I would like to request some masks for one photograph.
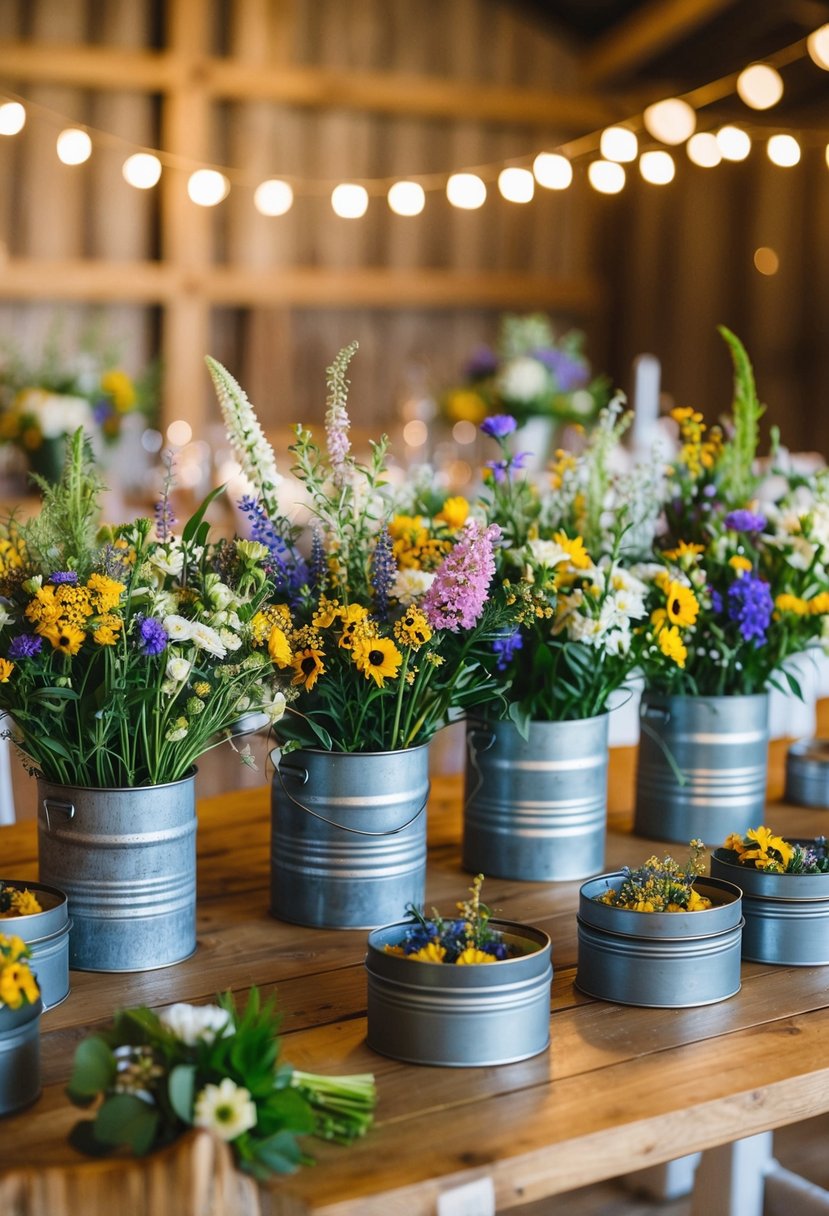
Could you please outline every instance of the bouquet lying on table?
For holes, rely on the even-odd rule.
[[[170,1143],[190,1127],[206,1128],[231,1145],[240,1168],[259,1178],[292,1171],[313,1161],[303,1150],[297,1137],[307,1135],[346,1144],[365,1134],[372,1122],[376,1088],[372,1074],[328,1078],[299,1071],[279,1061],[278,1017],[272,1000],[262,1003],[258,991],[252,988],[244,1009],[237,1010],[230,992],[219,996],[217,1005],[176,1004],[158,1014],[144,1007],[118,1012],[110,1029],[87,1038],[78,1046],[67,1094],[75,1105],[86,1107],[100,1100],[93,1119],[81,1120],[72,1131],[70,1140],[79,1151],[101,1156],[122,1147],[141,1155]]]

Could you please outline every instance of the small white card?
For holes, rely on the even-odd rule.
[[[437,1216],[495,1216],[496,1212],[494,1184],[490,1177],[484,1177],[443,1192],[437,1198]]]

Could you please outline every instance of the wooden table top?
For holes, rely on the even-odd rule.
[[[0,1211],[12,1214],[109,1216],[115,1202],[123,1212],[184,1213],[179,1189],[194,1185],[180,1150],[138,1162],[90,1162],[70,1149],[66,1136],[79,1113],[63,1095],[75,1045],[119,1007],[207,1001],[229,987],[242,997],[252,985],[276,996],[284,1013],[282,1057],[303,1070],[334,1073],[375,1072],[378,1085],[377,1122],[365,1139],[348,1149],[309,1140],[317,1164],[259,1190],[218,1159],[227,1205],[209,1212],[293,1216],[423,1216],[434,1213],[439,1193],[483,1177],[491,1177],[500,1211],[829,1110],[829,967],[788,968],[743,963],[740,994],[714,1006],[683,1010],[625,1008],[585,997],[575,991],[577,882],[549,884],[486,879],[486,901],[509,919],[537,924],[551,935],[555,970],[550,1051],[526,1062],[494,1068],[457,1070],[403,1065],[376,1055],[365,1046],[365,932],[297,929],[269,916],[269,788],[206,799],[199,805],[198,948],[194,958],[169,969],[130,975],[72,973],[70,997],[42,1018],[43,1095],[30,1110],[3,1120],[0,1138]],[[461,778],[436,777],[429,806],[428,906],[450,909],[469,884],[459,862]],[[630,835],[635,749],[616,749],[611,760],[607,870],[641,862],[651,852],[669,849]],[[825,833],[827,812],[788,807],[780,801],[786,740],[771,744],[768,824],[785,836]],[[0,829],[0,871],[7,876],[36,879],[36,834],[33,822]],[[226,1152],[195,1132],[185,1147],[190,1157]]]

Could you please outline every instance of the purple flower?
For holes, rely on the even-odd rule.
[[[507,457],[506,459],[486,462],[486,468],[490,469],[496,482],[500,483],[507,479],[511,471],[523,468],[527,459],[532,454],[529,452],[520,452]]]
[[[41,637],[33,635],[23,634],[15,637],[9,645],[8,656],[9,660],[18,660],[35,656],[40,652],[43,641]]]
[[[523,648],[523,639],[520,630],[516,628],[512,633],[497,638],[493,641],[492,648],[497,657],[496,667],[497,671],[504,671],[509,665],[517,651]]]
[[[760,532],[765,528],[767,521],[765,516],[746,509],[738,509],[729,513],[725,518],[725,527],[738,532]]]
[[[589,370],[582,361],[566,352],[551,348],[540,348],[532,351],[532,356],[540,362],[549,370],[556,380],[557,391],[561,393],[568,393],[582,387],[588,382]]]
[[[494,523],[484,529],[473,520],[466,525],[464,536],[442,562],[431,585],[422,600],[422,608],[431,626],[436,629],[447,629],[453,632],[473,628],[482,612],[495,568],[493,545],[502,533],[500,527]]]
[[[712,588],[710,592],[712,608],[716,614],[721,614],[723,610],[723,600],[721,594],[716,590]]]
[[[486,418],[480,425],[480,430],[485,434],[498,440],[502,439],[514,432],[517,428],[517,422],[515,418],[508,414],[498,414]]]
[[[771,592],[767,583],[754,575],[746,574],[734,581],[728,591],[728,618],[739,625],[742,636],[745,641],[754,641],[756,648],[766,641],[766,633],[772,617],[773,603]]]
[[[387,613],[389,596],[397,574],[397,566],[393,553],[392,540],[388,528],[384,527],[378,536],[371,561],[371,580],[374,591],[375,606],[378,613],[381,617],[385,617]]]
[[[326,572],[326,561],[321,532],[317,526],[313,528],[310,556],[308,568],[309,572],[309,584],[312,590],[318,590],[323,586]]]
[[[250,531],[252,539],[264,545],[268,549],[271,566],[270,573],[274,581],[277,594],[286,594],[291,598],[295,597],[301,587],[309,581],[309,572],[304,559],[294,551],[276,531],[262,503],[257,499],[245,495],[239,502],[239,508],[247,517],[251,525]]]
[[[167,633],[159,620],[151,617],[143,617],[140,622],[139,628],[140,646],[141,652],[146,656],[156,656],[163,652],[167,645],[168,639]]]
[[[78,585],[78,572],[70,570],[68,571],[57,571],[52,573],[49,578],[50,582],[57,585]]]
[[[464,372],[466,378],[475,380],[485,378],[495,373],[498,368],[498,360],[496,355],[490,347],[483,345],[475,350],[466,365]]]
[[[92,407],[93,417],[97,424],[101,425],[111,417],[114,412],[110,402],[103,398],[96,401]]]

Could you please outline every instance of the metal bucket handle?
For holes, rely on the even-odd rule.
[[[687,785],[688,779],[679,766],[673,754],[660,733],[649,724],[647,718],[664,727],[671,721],[671,714],[669,709],[663,707],[648,705],[643,705],[640,710],[640,728],[659,747],[679,786]]]
[[[47,833],[52,831],[52,823],[50,817],[50,810],[54,812],[60,812],[65,816],[67,821],[73,819],[75,812],[75,808],[74,803],[48,797],[42,798],[42,805],[45,813]]]
[[[282,769],[301,780],[303,785],[307,783],[309,776],[308,770],[280,762],[274,767],[284,794],[298,808],[325,824],[356,835],[368,837],[385,837],[395,835],[403,831],[414,823],[425,810],[428,800],[428,786],[426,798],[413,816],[401,825],[386,831],[374,832],[352,827],[327,818],[312,809],[294,797],[285,786]]]
[[[472,791],[467,793],[465,800],[464,808],[465,810],[478,794],[484,782],[484,778],[478,763],[478,755],[489,750],[494,744],[496,740],[496,733],[490,729],[482,729],[470,722],[466,734],[466,742],[470,765],[477,775],[477,782]],[[480,747],[476,746],[475,740],[478,736],[487,740],[484,746]],[[481,723],[481,728],[485,724]]]

